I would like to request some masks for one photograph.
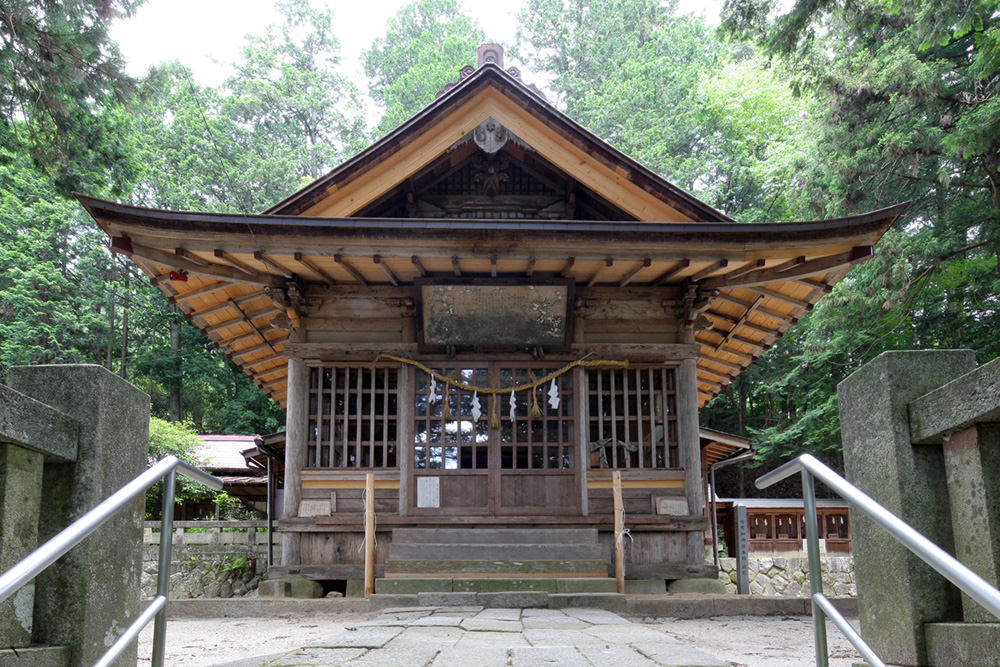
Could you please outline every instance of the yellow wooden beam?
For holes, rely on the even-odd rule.
[[[658,488],[681,489],[685,488],[683,480],[622,480],[622,488]],[[613,484],[612,480],[587,480],[587,487],[590,489],[609,489],[613,488]]]

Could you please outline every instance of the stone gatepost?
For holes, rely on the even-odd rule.
[[[55,365],[11,368],[7,379],[10,387],[65,414],[79,422],[78,450],[75,463],[46,462],[43,468],[40,499],[41,511],[37,531],[41,544],[145,470],[148,436],[149,396],[102,367],[94,365]],[[50,567],[35,580],[33,641],[40,644],[69,646],[71,666],[92,665],[139,614],[143,504],[141,500],[121,512]],[[114,664],[123,666],[136,664],[136,649],[134,643]]]
[[[849,481],[947,551],[953,551],[953,538],[945,459],[940,445],[912,445],[908,405],[911,401],[975,368],[975,354],[970,350],[947,351],[907,351],[883,353],[839,384],[838,393],[846,473]],[[927,649],[923,624],[962,617],[959,591],[867,517],[852,511],[851,524],[862,634],[884,661],[897,665],[927,665]]]

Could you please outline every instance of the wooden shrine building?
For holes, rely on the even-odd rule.
[[[706,526],[698,412],[855,265],[871,256],[873,245],[902,211],[898,206],[844,219],[742,225],[652,173],[564,116],[504,64],[499,46],[483,45],[477,68],[470,67],[428,107],[366,150],[259,216],[145,209],[80,196],[80,201],[111,238],[113,249],[130,257],[215,344],[287,411],[282,566],[320,579],[359,578],[362,492],[366,472],[376,473],[377,567],[383,569],[406,530],[461,528],[495,535],[498,528],[590,529],[610,555],[612,471],[622,471],[627,528],[631,530],[627,576],[669,579],[708,574],[702,541]]]

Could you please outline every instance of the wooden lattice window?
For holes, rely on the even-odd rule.
[[[473,393],[459,388],[450,388],[448,392],[449,420],[444,418],[444,404],[443,387],[437,384],[432,395],[430,377],[423,371],[418,369],[415,373],[414,410],[415,419],[414,436],[414,464],[417,469],[487,469],[489,465],[489,454],[488,397],[480,396],[482,413],[478,421],[473,418]],[[489,386],[489,369],[484,368],[436,368],[437,372],[469,385]]]
[[[676,373],[673,367],[626,368],[590,370],[587,374],[587,419],[591,468],[679,468],[679,451],[677,443],[676,400]]]
[[[342,366],[310,367],[307,468],[395,468],[398,464],[398,369]]]
[[[489,428],[493,397],[453,386],[448,389],[448,420],[444,414],[444,388],[436,382],[432,397],[430,377],[419,369],[415,374],[414,407],[414,466],[418,469],[463,469],[484,470],[494,466],[504,469],[573,469],[574,463],[573,374],[567,373],[555,379],[559,399],[557,408],[549,404],[550,383],[534,389],[541,416],[531,417],[532,393],[526,389],[515,393],[515,408],[511,416],[510,394],[497,395],[498,429]],[[476,367],[436,368],[437,373],[465,384],[486,387],[510,387],[527,383],[550,372],[550,367],[512,367],[495,362]],[[479,419],[474,418],[475,398],[479,403]]]
[[[516,409],[511,420],[509,396],[503,396],[500,400],[500,467],[504,469],[574,469],[574,450],[573,385],[571,372],[555,378],[559,399],[558,408],[553,408],[548,401],[549,384],[535,388],[535,397],[541,413],[539,418],[529,417],[533,399],[531,391],[525,391],[515,394]],[[500,387],[527,383],[551,371],[547,368],[518,368],[502,367],[498,369]]]

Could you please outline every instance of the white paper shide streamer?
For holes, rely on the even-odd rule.
[[[514,421],[516,417],[516,411],[517,403],[515,393],[512,389],[509,402],[510,410],[510,420]]]
[[[558,388],[555,380],[553,377],[548,392],[548,403],[553,410],[558,410],[560,403],[560,398]]]
[[[472,399],[472,403],[471,414],[475,422],[478,422],[482,414],[482,407],[480,401],[478,397],[478,392],[475,390]]]

